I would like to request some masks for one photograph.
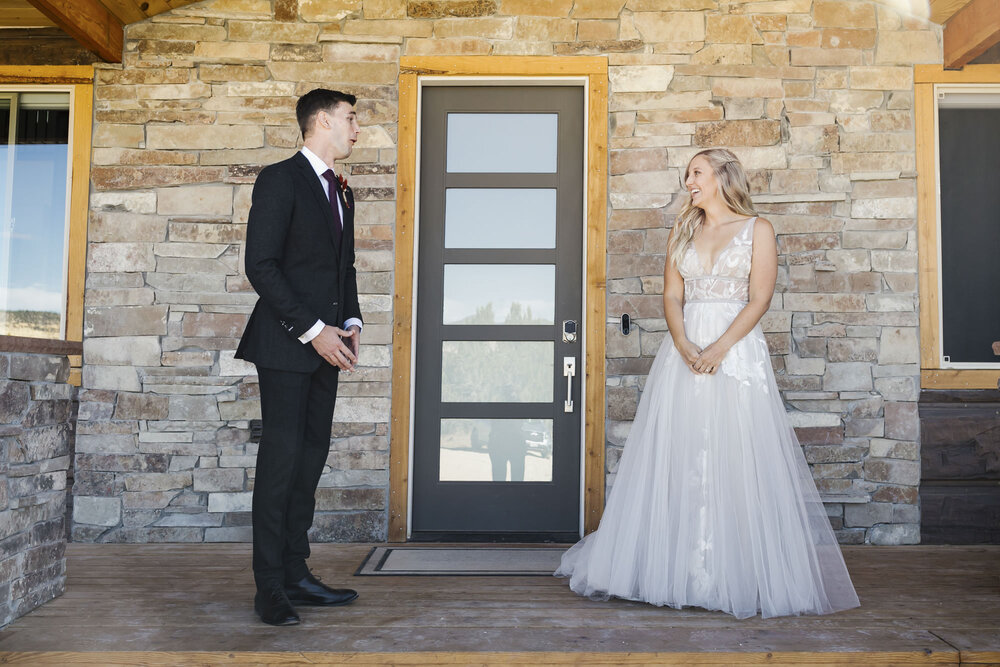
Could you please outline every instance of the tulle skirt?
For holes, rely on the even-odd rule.
[[[565,553],[555,575],[569,577],[572,591],[597,599],[617,597],[673,607],[694,606],[727,612],[739,618],[828,613],[860,605],[838,545],[799,444],[790,425],[775,382],[766,343],[758,325],[728,352],[715,376],[693,374],[667,336],[651,368],[599,528]],[[744,305],[736,302],[693,302],[684,307],[687,337],[702,348],[719,338]]]

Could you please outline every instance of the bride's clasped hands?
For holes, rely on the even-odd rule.
[[[719,341],[716,341],[700,351],[696,358],[690,364],[692,371],[696,373],[707,374],[715,374],[718,370],[730,347]]]

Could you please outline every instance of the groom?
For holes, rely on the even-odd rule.
[[[295,111],[305,144],[300,153],[261,170],[253,189],[246,236],[246,275],[260,297],[251,315],[235,356],[255,363],[258,371],[263,431],[257,455],[252,510],[253,538],[253,569],[257,591],[253,606],[263,622],[273,625],[294,625],[300,621],[293,604],[331,606],[348,604],[358,597],[354,590],[329,588],[310,572],[305,562],[310,553],[307,533],[312,524],[316,490],[329,450],[339,371],[352,371],[357,360],[362,325],[355,270],[353,193],[333,170],[334,162],[349,157],[360,132],[354,108],[355,95],[318,88],[300,97]]]

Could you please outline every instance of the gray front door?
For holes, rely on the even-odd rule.
[[[580,518],[582,331],[578,331],[582,313],[583,260],[584,94],[580,86],[425,86],[422,98],[414,422],[412,540],[574,540],[578,535]]]

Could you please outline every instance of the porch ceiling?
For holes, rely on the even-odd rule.
[[[0,0],[0,28],[46,28],[57,27],[72,37],[83,46],[98,54],[103,59],[110,62],[121,62],[124,26],[182,6],[192,4],[199,0]]]
[[[973,0],[930,0],[929,5],[929,16],[930,20],[941,25],[946,25],[952,16]],[[899,4],[897,3],[885,3],[888,4]]]

